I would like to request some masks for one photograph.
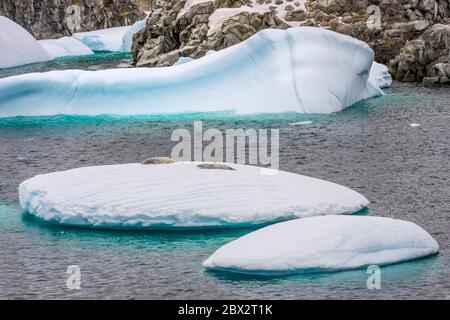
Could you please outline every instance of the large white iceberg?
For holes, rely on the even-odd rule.
[[[236,170],[200,169],[197,162],[179,162],[171,164],[157,164],[153,165],[131,164],[79,168],[68,171],[39,175],[20,184],[19,189],[20,202],[23,209],[45,221],[67,225],[103,228],[169,228],[222,227],[256,225],[277,221],[317,215],[351,214],[360,210],[368,205],[368,200],[358,193],[348,188],[326,181],[281,171],[273,175],[263,175],[259,167],[230,164]]]
[[[51,59],[47,53],[33,36],[18,24],[5,17],[0,16],[0,68],[8,68],[33,63],[49,61]]]
[[[301,272],[334,271],[359,268],[370,265],[386,265],[419,258],[437,253],[439,249],[437,242],[425,231],[414,223],[405,221],[379,217],[351,216],[328,216],[293,220],[269,226],[244,236],[223,246],[204,262],[204,266],[209,269],[252,274],[269,274],[276,273],[281,274]]]
[[[47,52],[52,59],[69,56],[78,56],[91,55],[95,53],[81,42],[73,37],[65,37],[58,39],[40,40],[39,42],[42,46]]]
[[[0,80],[0,116],[37,116],[63,114],[88,115],[110,114],[127,115],[234,110],[238,113],[296,112],[307,113],[330,113],[339,111],[364,99],[383,94],[382,90],[368,80],[374,54],[368,45],[353,38],[320,28],[303,27],[284,30],[264,30],[241,43],[189,63],[165,68],[116,69],[99,71],[88,71],[74,70],[22,75]]]

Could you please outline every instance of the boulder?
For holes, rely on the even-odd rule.
[[[389,66],[390,71],[396,80],[409,82],[422,81],[426,78],[425,83],[448,83],[450,75],[450,24],[445,25],[441,24],[436,24],[426,31],[417,39],[407,42],[398,55],[390,61]]]

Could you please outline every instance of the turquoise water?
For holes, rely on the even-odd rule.
[[[312,299],[395,299],[450,299],[450,246],[449,241],[450,219],[450,129],[450,87],[428,87],[395,83],[385,97],[370,100],[336,114],[324,116],[293,114],[238,116],[231,112],[129,117],[106,116],[92,117],[62,116],[29,118],[23,117],[0,119],[0,294],[0,298],[52,298],[219,299],[227,298]],[[356,189],[371,201],[367,215],[385,216],[413,221],[429,232],[440,243],[441,251],[438,256],[382,268],[382,290],[368,290],[366,270],[278,277],[254,277],[204,271],[201,263],[220,246],[253,230],[249,229],[184,231],[180,232],[104,231],[69,228],[45,224],[22,212],[18,203],[17,187],[20,182],[37,174],[91,165],[139,162],[151,156],[169,156],[174,143],[169,140],[173,130],[179,128],[192,129],[193,120],[203,120],[204,129],[255,128],[280,128],[280,160],[282,169],[332,181]],[[69,60],[0,71],[0,76],[40,70],[44,71],[68,67],[100,68],[125,63],[127,57],[110,57],[104,54],[86,62]],[[81,290],[71,292],[66,286],[68,265],[79,265],[81,269]],[[291,126],[293,122],[312,120],[311,125]],[[420,123],[421,127],[411,128],[410,123]]]
[[[371,291],[366,288],[366,270],[278,277],[254,277],[204,271],[201,264],[216,248],[253,230],[248,229],[184,232],[129,232],[84,230],[46,225],[35,220],[14,206],[0,205],[2,253],[11,252],[2,259],[1,292],[2,298],[120,298],[172,299],[177,298],[225,299],[229,298],[308,299],[321,298],[325,299],[360,298],[445,298],[444,293],[449,291],[443,282],[448,274],[448,267],[440,256],[382,268],[382,290]],[[66,288],[66,267],[75,264],[80,265],[82,289],[78,291],[71,291]],[[424,297],[424,289],[430,286],[434,288]]]
[[[90,70],[92,71],[110,68],[115,68],[119,67],[123,68],[128,66],[130,62],[131,54],[127,53],[101,52],[97,52],[93,55],[78,57],[67,57],[59,58],[49,62],[39,63],[5,69],[0,69],[0,78],[29,73],[34,72],[43,72],[59,70],[77,69]]]

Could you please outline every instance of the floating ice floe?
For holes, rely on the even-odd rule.
[[[5,17],[0,16],[0,68],[8,68],[33,63],[49,61],[51,58],[35,38],[26,30],[16,23]]]
[[[302,27],[285,30],[263,30],[244,42],[191,62],[173,67],[161,68],[141,68],[94,71],[71,70],[16,76],[0,80],[0,117],[17,116],[38,116],[62,114],[81,115],[117,114],[122,115],[203,112],[231,110],[241,114],[290,112],[313,113],[330,113],[339,111],[364,99],[384,94],[382,90],[368,80],[374,54],[367,44],[350,37],[320,28]]]
[[[47,52],[49,56],[53,59],[61,57],[72,56],[78,56],[91,55],[95,53],[81,42],[73,37],[64,37],[59,39],[40,40],[39,42],[42,46]]]
[[[420,258],[437,253],[439,249],[437,242],[425,231],[414,223],[405,221],[379,217],[355,216],[328,216],[293,220],[269,226],[246,235],[221,247],[210,257],[204,262],[204,266],[209,269],[252,274],[285,274],[303,272],[334,271],[359,268],[370,265],[385,265]]]
[[[368,200],[358,193],[346,187],[318,179],[281,171],[272,175],[264,175],[259,167],[230,164],[217,166],[208,166],[190,162],[145,165],[141,164],[129,164],[80,168],[62,172],[39,175],[20,184],[19,189],[20,202],[23,209],[45,221],[66,225],[100,228],[147,228],[151,229],[225,227],[257,225],[308,216],[347,214],[355,213],[368,205]]]
[[[374,84],[380,88],[387,88],[391,86],[393,81],[391,76],[388,70],[388,67],[382,64],[375,62],[373,62],[369,78],[369,82],[370,81]]]

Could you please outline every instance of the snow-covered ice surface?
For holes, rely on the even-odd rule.
[[[131,26],[125,26],[123,27],[118,27],[85,32],[75,33],[71,36],[83,43],[93,51],[103,51],[120,52],[123,44],[123,40],[125,35]]]
[[[387,88],[391,86],[393,81],[391,76],[388,70],[388,67],[382,64],[375,62],[374,62],[372,66],[371,71],[369,77],[369,81],[370,81],[374,84],[380,88]]]
[[[67,225],[102,228],[161,228],[224,227],[256,225],[302,217],[321,215],[349,214],[357,212],[368,205],[368,200],[358,193],[346,187],[322,180],[281,171],[273,175],[263,175],[259,167],[230,164],[234,170],[199,169],[198,163],[188,162],[179,163],[154,165],[130,164],[79,168],[68,171],[39,175],[20,184],[19,189],[20,202],[23,209],[45,221]]]
[[[146,19],[135,22],[131,27],[130,26],[127,30],[123,35],[122,38],[122,44],[120,48],[121,53],[122,52],[131,52],[132,44],[132,42],[134,34],[140,31],[145,27],[146,23]]]
[[[64,37],[59,39],[40,40],[39,42],[42,46],[47,52],[52,59],[61,57],[72,56],[78,56],[91,55],[95,53],[80,41],[72,37]]]
[[[419,258],[437,253],[439,249],[437,242],[425,231],[414,223],[405,221],[379,217],[355,216],[327,216],[293,220],[269,226],[246,235],[221,247],[210,257],[204,263],[205,268],[234,272],[254,274],[285,274],[301,272],[335,271],[358,268],[370,265],[386,265]]]
[[[19,116],[37,116],[62,114],[81,115],[117,114],[122,115],[179,113],[233,110],[239,114],[291,112],[310,113],[330,113],[339,111],[362,100],[383,94],[382,90],[367,80],[373,60],[374,53],[367,44],[353,38],[320,28],[302,27],[285,30],[263,30],[244,42],[191,62],[173,67],[161,68],[116,69],[93,72],[74,70],[22,75],[0,80],[0,117]]]
[[[8,68],[33,63],[49,61],[51,58],[39,43],[32,35],[19,25],[6,17],[0,16],[0,68]]]

